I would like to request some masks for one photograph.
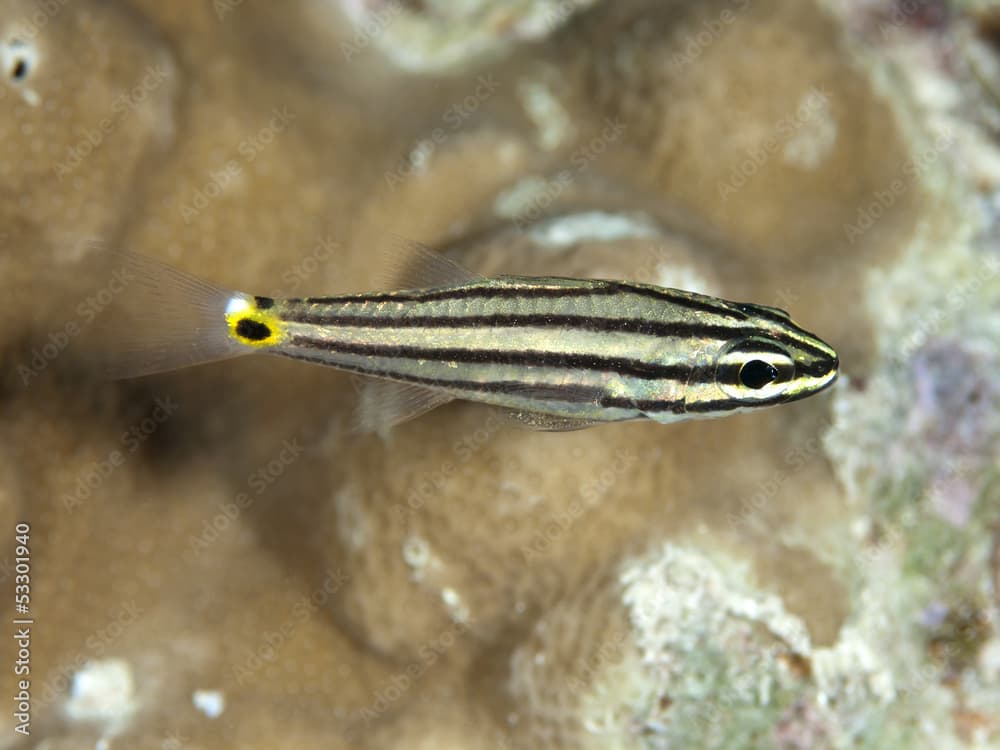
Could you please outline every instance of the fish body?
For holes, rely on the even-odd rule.
[[[696,293],[622,281],[528,277],[483,278],[457,271],[452,283],[414,289],[327,297],[281,299],[220,291],[170,269],[174,285],[191,286],[187,308],[198,316],[198,328],[210,343],[194,342],[198,355],[182,363],[167,349],[159,347],[160,361],[139,359],[134,374],[253,352],[265,352],[393,382],[407,388],[408,397],[370,426],[392,423],[454,398],[481,402],[508,409],[536,426],[564,429],[596,423],[646,419],[665,423],[687,418],[720,416],[747,409],[792,401],[823,390],[836,379],[839,361],[833,348],[795,324],[785,312],[765,306],[732,302]]]

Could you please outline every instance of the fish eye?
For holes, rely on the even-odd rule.
[[[739,374],[739,379],[741,384],[751,389],[758,390],[772,382],[778,377],[778,370],[771,364],[762,360],[752,360],[745,363],[741,368]]]
[[[794,378],[796,370],[795,360],[789,350],[779,341],[760,336],[753,336],[734,340],[723,346],[715,360],[715,382],[724,393],[731,398],[753,404],[780,398]]]

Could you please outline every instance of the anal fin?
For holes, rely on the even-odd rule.
[[[390,380],[370,378],[366,381],[361,391],[355,417],[355,430],[362,433],[374,432],[385,438],[391,428],[447,403],[455,399],[451,395],[418,385]]]
[[[542,383],[526,383],[509,387],[510,394],[535,402],[548,403],[557,402],[579,406],[597,406],[604,391],[599,388],[583,385],[550,384]],[[585,418],[557,416],[529,409],[514,409],[504,409],[507,421],[518,427],[542,431],[569,431],[583,429],[602,422]]]

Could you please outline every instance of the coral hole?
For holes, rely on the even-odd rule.
[[[35,66],[37,55],[33,46],[26,42],[15,38],[0,44],[0,62],[9,80],[15,83],[20,83],[26,80]]]

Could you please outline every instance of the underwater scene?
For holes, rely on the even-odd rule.
[[[0,613],[0,749],[789,750],[1000,748],[1000,0],[0,0]]]

